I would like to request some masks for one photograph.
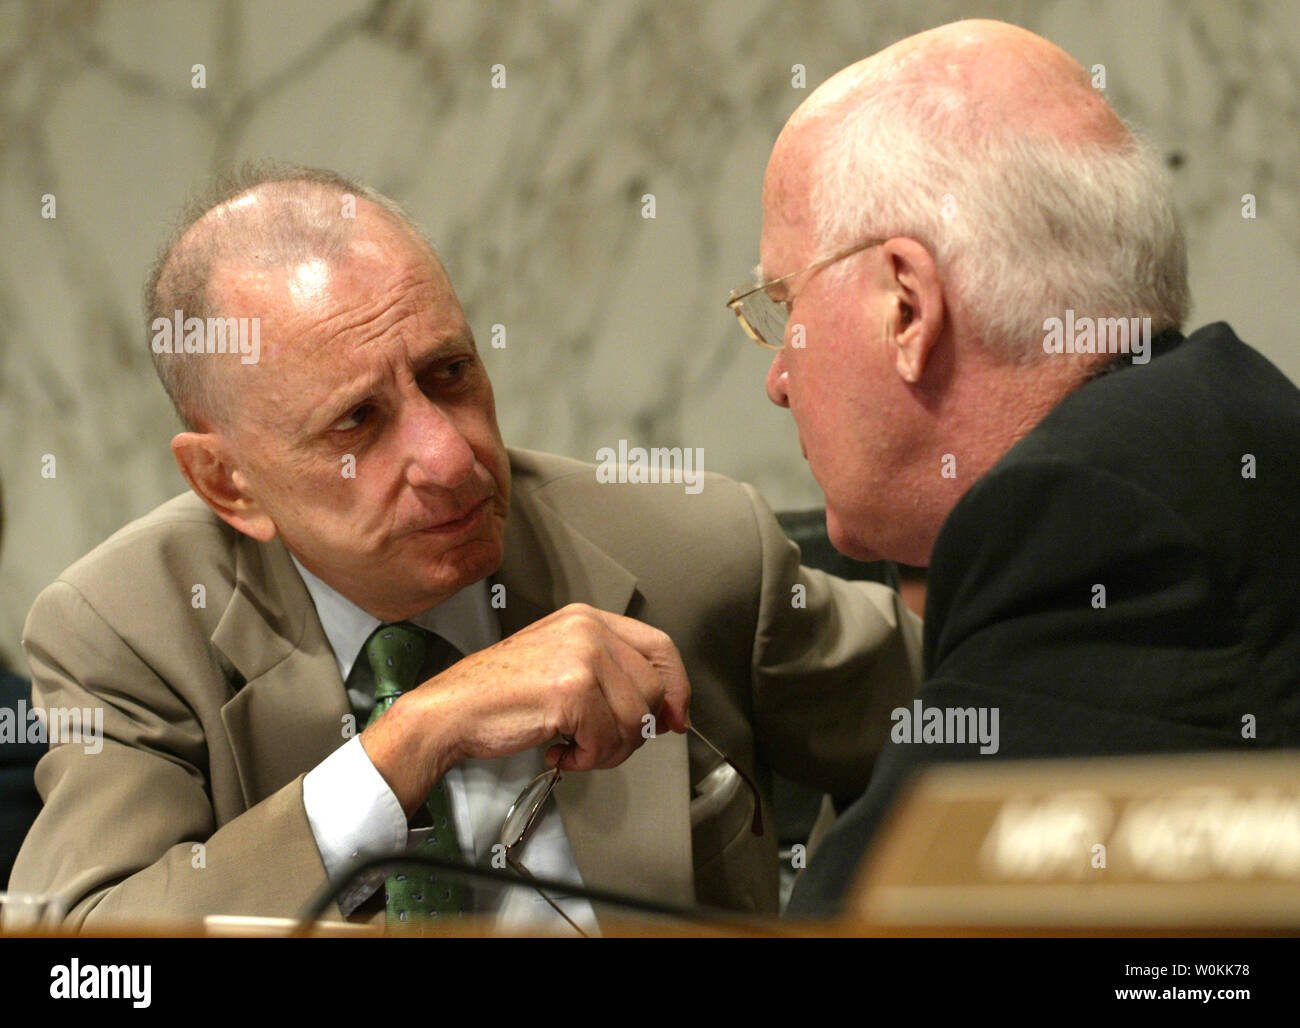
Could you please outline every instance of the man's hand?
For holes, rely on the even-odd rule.
[[[573,603],[494,645],[470,656],[404,695],[361,736],[363,747],[410,817],[424,799],[433,783],[462,759],[507,756],[563,736],[575,742],[561,767],[578,771],[617,766],[645,741],[645,715],[654,715],[656,730],[686,731],[689,721],[690,686],[677,648],[664,633],[639,621]],[[547,758],[554,766],[566,747],[553,746]]]

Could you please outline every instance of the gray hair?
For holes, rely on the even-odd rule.
[[[384,215],[436,258],[436,251],[397,202],[354,180],[331,171],[275,162],[249,162],[224,175],[186,207],[154,263],[145,290],[144,302],[147,327],[159,318],[171,320],[175,311],[201,319],[223,317],[210,287],[213,274],[218,265],[252,265],[276,268],[293,267],[315,258],[335,262],[343,258],[363,216],[342,217],[342,201],[348,195],[374,203]],[[152,352],[156,371],[183,424],[192,431],[230,423],[229,397],[207,369],[210,363],[182,353]],[[255,189],[270,201],[253,212],[234,212],[227,222],[204,227],[184,238],[205,215]]]
[[[1044,322],[1068,309],[1092,317],[1150,317],[1153,331],[1181,327],[1189,308],[1185,245],[1171,201],[1168,175],[1152,148],[1135,136],[1120,145],[1063,141],[1043,134],[1031,135],[974,109],[968,96],[945,83],[883,83],[836,125],[813,170],[812,210],[820,242],[828,251],[871,237],[909,236],[924,244],[934,258],[950,300],[965,311],[988,347],[1010,360],[1023,361],[1043,352]]]

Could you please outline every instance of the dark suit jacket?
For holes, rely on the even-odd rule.
[[[823,914],[839,907],[871,838],[905,777],[929,761],[1075,756],[1299,746],[1300,731],[1300,390],[1221,322],[1202,329],[1144,365],[1122,365],[1069,395],[962,498],[943,526],[932,555],[924,644],[926,680],[918,696],[926,707],[998,708],[1000,740],[996,756],[979,756],[977,746],[888,742],[866,793],[848,809],[811,860],[789,906],[795,915]]]
[[[0,742],[0,890],[5,889],[13,863],[24,837],[41,808],[41,801],[34,784],[34,768],[47,747],[39,742]],[[26,680],[0,668],[0,707],[13,712],[16,719],[20,700],[26,709],[31,709],[31,684]]]

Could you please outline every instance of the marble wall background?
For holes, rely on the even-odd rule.
[[[0,575],[0,647],[17,659],[20,627],[34,595],[63,568],[119,526],[183,488],[166,445],[175,424],[150,364],[137,299],[153,251],[189,189],[229,163],[267,155],[351,172],[405,201],[437,241],[489,362],[507,442],[589,458],[617,440],[704,447],[706,467],[757,483],[775,507],[820,505],[787,415],[765,401],[765,354],[745,341],[722,302],[757,259],[760,184],[768,150],[784,120],[813,87],[840,67],[920,29],[969,15],[999,16],[1049,36],[1087,66],[1105,64],[1108,95],[1123,114],[1144,127],[1177,167],[1177,194],[1191,244],[1196,325],[1223,318],[1300,381],[1289,307],[1300,279],[1300,4],[1259,0],[1129,0],[865,3],[861,0],[687,0],[204,2],[10,2],[0,3],[0,459],[8,513]],[[1257,219],[1242,219],[1242,193],[1257,196]],[[487,347],[494,323],[506,326],[505,349]],[[656,195],[656,219],[641,218],[642,194]],[[57,218],[41,218],[41,196],[55,194]],[[807,90],[792,87],[792,65],[806,66]],[[192,89],[191,67],[205,65],[206,89]],[[491,88],[494,64],[505,65],[506,89]],[[56,456],[56,478],[42,478],[43,455]]]

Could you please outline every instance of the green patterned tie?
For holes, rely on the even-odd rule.
[[[421,682],[420,672],[432,647],[437,653],[439,671],[455,661],[461,656],[447,641],[408,622],[382,624],[366,641],[365,651],[375,679],[375,705],[366,726],[373,724],[401,694]],[[444,915],[462,915],[469,907],[469,890],[463,881],[439,879],[431,868],[414,866],[394,874],[386,880],[386,922],[389,927],[412,925]],[[463,856],[456,834],[449,793],[443,781],[439,780],[431,789],[425,803],[432,818],[432,828],[419,846],[418,852],[452,861],[463,861]]]

